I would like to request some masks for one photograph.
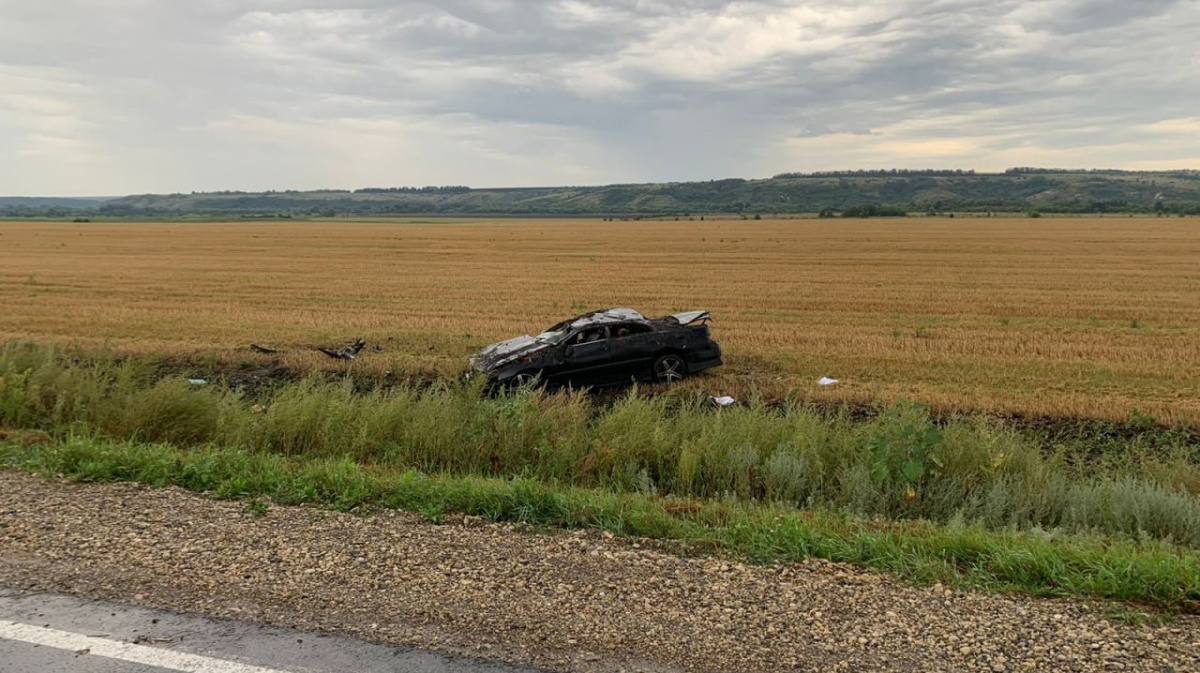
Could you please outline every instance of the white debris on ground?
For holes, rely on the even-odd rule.
[[[733,397],[727,396],[715,396],[709,398],[711,401],[720,406],[727,406],[732,404],[736,401]]]
[[[839,380],[826,377],[822,377],[817,382],[819,386],[826,386],[838,384]]]

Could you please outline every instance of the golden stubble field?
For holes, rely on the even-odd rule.
[[[349,222],[117,223],[0,222],[0,338],[92,346],[104,343],[115,351],[213,357],[229,363],[264,359],[245,349],[251,341],[289,350],[284,361],[297,366],[370,367],[416,374],[453,373],[475,348],[496,340],[541,329],[565,317],[598,307],[631,306],[651,315],[697,308],[712,310],[714,334],[727,352],[727,366],[687,384],[713,394],[865,401],[911,399],[937,408],[1124,419],[1136,408],[1171,424],[1200,422],[1200,220],[1155,218],[917,218],[877,220],[745,220],[606,222],[595,220],[480,220]],[[385,347],[348,366],[312,353],[311,345],[347,342],[362,336]],[[842,380],[836,387],[817,388],[821,375]]]

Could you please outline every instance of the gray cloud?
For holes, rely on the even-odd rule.
[[[480,185],[568,184],[769,175],[778,171],[897,166],[997,169],[1016,164],[1137,167],[1200,166],[1200,53],[1190,37],[1200,33],[1198,0],[918,0],[715,1],[455,0],[448,2],[386,2],[379,0],[212,0],[199,4],[152,0],[63,0],[52,4],[0,0],[0,150],[12,159],[0,165],[0,193],[60,194],[457,183]]]

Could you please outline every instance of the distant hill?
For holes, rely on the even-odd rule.
[[[33,209],[56,208],[86,209],[97,208],[105,202],[118,197],[6,197],[0,196],[0,209],[9,208],[28,208]]]
[[[568,187],[474,189],[460,186],[441,187],[267,192],[226,192],[130,196],[105,202],[95,207],[96,214],[114,216],[217,216],[248,217],[431,214],[591,215],[638,216],[726,213],[757,214],[831,212],[872,204],[913,212],[974,211],[1037,211],[1049,213],[1154,212],[1200,214],[1200,171],[1136,172],[1111,170],[1079,171],[1028,168],[990,174],[956,171],[860,171],[780,175],[767,179],[731,179],[697,182]]]

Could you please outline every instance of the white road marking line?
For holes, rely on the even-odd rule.
[[[188,673],[289,673],[278,669],[272,669],[199,655],[93,637],[81,634],[8,621],[0,619],[0,638],[77,652],[87,650],[88,654]]]

